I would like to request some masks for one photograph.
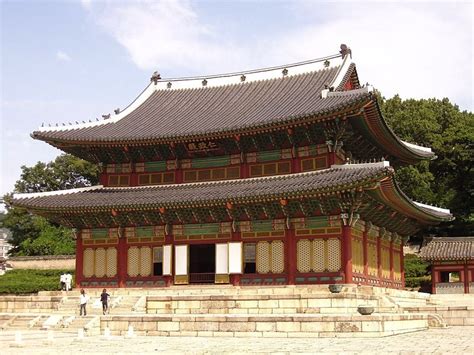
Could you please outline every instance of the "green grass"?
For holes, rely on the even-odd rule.
[[[25,270],[13,270],[7,271],[4,275],[0,276],[0,294],[25,294],[36,293],[39,291],[49,291],[60,290],[60,285],[59,278],[62,272],[69,272],[74,276],[74,270],[39,270],[27,269]]]

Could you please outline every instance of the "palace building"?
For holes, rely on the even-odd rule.
[[[424,227],[452,219],[450,211],[412,201],[398,188],[393,174],[398,167],[436,157],[430,149],[400,140],[385,122],[372,86],[361,85],[350,50],[343,44],[339,54],[295,64],[236,73],[189,78],[163,79],[156,71],[144,91],[126,108],[104,116],[102,120],[80,124],[43,127],[32,133],[33,138],[44,141],[61,150],[102,166],[101,185],[60,191],[14,195],[13,203],[65,226],[75,228],[77,240],[76,263],[76,284],[82,287],[151,287],[199,283],[229,283],[235,285],[314,284],[352,283],[397,288],[404,287],[403,246],[408,237]]]

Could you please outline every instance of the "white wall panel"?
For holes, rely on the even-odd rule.
[[[164,245],[163,248],[163,275],[171,275],[172,273],[172,246],[170,245]]]
[[[188,245],[179,245],[175,246],[175,275],[187,275],[188,273]]]
[[[242,269],[243,260],[242,249],[242,245],[244,245],[240,242],[231,242],[227,244],[229,245],[229,273],[232,274],[242,274],[243,270]]]
[[[227,243],[225,244],[216,244],[216,274],[228,274],[228,245]]]

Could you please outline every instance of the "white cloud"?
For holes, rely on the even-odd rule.
[[[71,61],[71,57],[68,54],[61,50],[58,50],[56,53],[56,59],[60,61]]]
[[[102,3],[101,10],[97,9],[94,13],[96,21],[122,45],[128,52],[133,62],[141,69],[167,71],[171,68],[184,70],[191,68],[198,68],[198,70],[212,72],[224,62],[231,66],[232,62],[237,63],[239,59],[240,49],[233,46],[229,41],[223,42],[215,38],[216,34],[208,25],[201,22],[198,16],[188,1],[134,1],[117,4],[112,2]]]
[[[92,4],[92,0],[80,0],[81,5],[84,9],[88,11],[91,10]]]
[[[189,1],[146,1],[108,2],[97,4],[91,12],[97,22],[126,49],[134,63],[141,69],[152,71],[158,69],[166,78],[166,72],[204,74],[246,69],[310,59],[336,53],[341,42],[347,43],[352,48],[361,80],[372,84],[388,97],[399,92],[403,98],[412,97],[448,97],[463,108],[472,109],[472,3],[391,3],[369,2],[322,3],[314,1],[291,2],[289,16],[296,16],[305,20],[282,25],[280,30],[273,33],[257,33],[250,37],[225,37],[225,23],[217,26],[211,23],[206,23]],[[258,21],[280,21],[276,18],[263,17]],[[234,22],[239,23],[240,13],[236,13]]]

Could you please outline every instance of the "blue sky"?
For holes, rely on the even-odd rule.
[[[1,164],[0,195],[13,190],[14,183],[20,176],[20,166],[54,159],[61,151],[28,137],[30,133],[43,123],[86,121],[127,106],[147,84],[152,71],[159,70],[163,78],[226,72],[276,65],[316,58],[336,53],[341,42],[351,46],[361,81],[372,84],[388,97],[398,93],[405,98],[447,97],[463,109],[473,110],[473,33],[472,2],[388,2],[250,1],[78,1],[1,1]]]

